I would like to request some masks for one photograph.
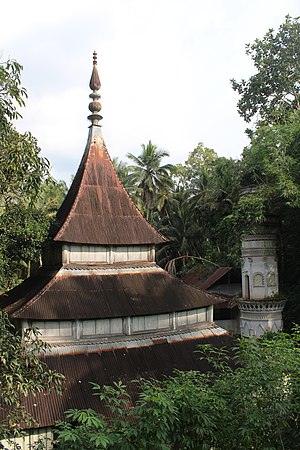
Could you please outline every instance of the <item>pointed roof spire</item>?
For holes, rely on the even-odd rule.
[[[54,237],[55,241],[86,245],[133,245],[156,244],[164,243],[166,239],[148,223],[134,204],[121,182],[114,168],[103,139],[99,122],[103,118],[98,113],[101,109],[98,91],[100,83],[97,67],[97,55],[94,51],[93,60],[93,71],[89,87],[94,91],[89,95],[93,100],[88,107],[92,113],[88,118],[93,123],[89,128],[89,136],[83,157],[66,197],[57,214],[57,224],[59,228]]]
[[[89,110],[93,113],[87,117],[92,123],[92,125],[100,126],[99,121],[103,118],[99,113],[102,107],[100,102],[98,101],[101,97],[98,92],[101,86],[101,84],[98,72],[97,65],[97,54],[95,50],[93,53],[93,69],[89,85],[91,90],[94,91],[88,96],[93,100],[89,104]]]

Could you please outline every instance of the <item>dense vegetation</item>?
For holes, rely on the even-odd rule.
[[[29,132],[22,134],[18,132],[12,121],[21,117],[16,106],[24,106],[27,95],[21,84],[21,76],[22,66],[13,59],[0,64],[0,236],[0,293],[11,288],[29,275],[32,261],[39,264],[42,245],[46,238],[51,221],[66,192],[66,184],[62,182],[56,183],[49,174],[49,161],[41,156],[37,141]]]
[[[208,345],[199,346],[199,357],[209,360],[212,370],[206,373],[194,371],[186,372],[175,372],[173,376],[162,381],[152,380],[142,380],[138,382],[140,393],[135,406],[130,408],[131,402],[124,385],[117,383],[113,386],[103,386],[93,385],[94,392],[111,412],[111,418],[104,417],[92,410],[70,410],[65,414],[72,423],[63,423],[58,426],[57,439],[57,448],[61,450],[75,450],[79,449],[150,450],[190,449],[205,450],[248,450],[274,450],[278,449],[295,450],[299,448],[300,430],[299,416],[300,408],[300,370],[299,331],[295,330],[292,334],[279,334],[263,338],[259,341],[245,339],[239,341],[235,351],[235,359],[232,363],[232,350],[217,349]]]
[[[46,350],[49,346],[40,340],[36,331],[27,329],[22,336],[19,334],[9,320],[7,315],[0,310],[0,333],[1,337],[0,344],[0,390],[1,394],[0,409],[0,440],[17,435],[20,430],[20,423],[30,426],[33,422],[32,418],[28,415],[23,405],[23,400],[25,396],[32,395],[42,392],[49,392],[53,390],[60,393],[62,389],[64,380],[64,376],[48,369],[46,365],[41,360],[38,355]]]

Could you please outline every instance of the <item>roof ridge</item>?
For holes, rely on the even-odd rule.
[[[69,223],[71,218],[71,214],[74,210],[78,202],[79,196],[83,188],[82,186],[82,182],[85,172],[87,163],[90,158],[90,154],[89,150],[91,147],[91,141],[93,137],[93,133],[94,129],[92,125],[90,128],[88,139],[84,153],[75,176],[73,182],[75,181],[76,177],[80,175],[80,169],[82,164],[84,168],[83,168],[82,172],[81,177],[78,189],[76,193],[75,197],[67,214],[67,216],[59,230],[55,235],[54,240],[58,240],[58,238],[62,235]],[[103,140],[101,132],[101,128],[99,128],[98,132]],[[66,199],[69,193],[71,191],[69,190],[66,197]],[[95,137],[94,142],[92,145],[95,144]],[[72,184],[70,188],[71,190]]]
[[[37,294],[36,294],[31,298],[22,306],[20,308],[16,308],[16,312],[17,310],[19,314],[25,311],[37,301],[55,282],[58,275],[61,270],[62,269],[58,270],[46,284],[43,288],[39,290]]]

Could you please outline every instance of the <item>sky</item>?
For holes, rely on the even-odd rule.
[[[20,111],[24,119],[17,120],[16,127],[21,133],[28,130],[37,138],[42,154],[50,161],[53,177],[69,182],[76,171],[86,144],[89,123],[87,119],[90,89],[89,84],[92,68],[92,54],[95,49],[98,54],[98,68],[101,81],[102,131],[110,156],[125,160],[128,152],[138,155],[142,145],[151,140],[157,147],[169,151],[170,157],[164,162],[183,163],[199,142],[215,150],[219,156],[239,158],[248,141],[244,131],[247,126],[237,111],[238,94],[231,88],[230,79],[246,79],[255,72],[250,57],[245,55],[245,45],[263,37],[269,28],[277,29],[288,13],[294,18],[300,15],[300,0],[106,0],[64,1],[16,0],[1,3],[0,50],[2,54],[0,60],[15,59],[23,65],[22,82],[28,93],[27,106]]]

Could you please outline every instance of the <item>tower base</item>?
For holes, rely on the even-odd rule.
[[[240,331],[241,337],[248,336],[252,336],[259,337],[268,331],[272,331],[276,332],[281,330],[283,325],[282,318],[282,313],[286,300],[247,300],[239,299],[237,303],[240,311]]]

